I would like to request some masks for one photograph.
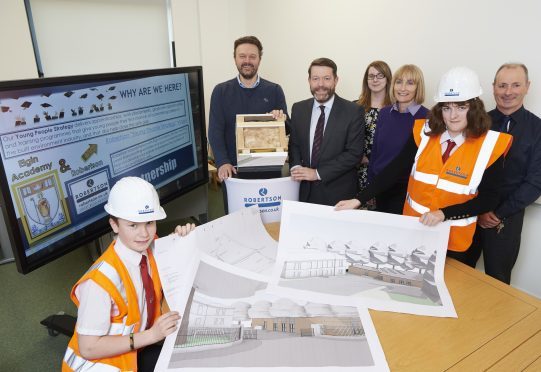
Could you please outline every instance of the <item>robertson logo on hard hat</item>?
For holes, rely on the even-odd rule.
[[[449,91],[444,93],[444,96],[459,96],[460,94],[460,92],[455,92],[454,89],[450,89]]]
[[[153,213],[154,211],[155,210],[148,205],[145,205],[145,209],[143,210],[138,210],[138,214],[144,214]]]

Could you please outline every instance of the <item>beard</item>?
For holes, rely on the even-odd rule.
[[[240,74],[244,79],[249,80],[253,78],[257,73],[257,70],[253,64],[249,63],[245,63],[238,67],[239,74]]]
[[[318,103],[323,103],[327,101],[333,96],[335,92],[335,88],[333,87],[322,87],[314,89],[311,88],[310,90],[315,99]]]

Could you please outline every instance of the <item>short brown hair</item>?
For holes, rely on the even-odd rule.
[[[259,57],[262,57],[263,52],[263,48],[262,44],[258,38],[254,36],[245,36],[235,40],[234,45],[234,58],[236,55],[236,50],[239,45],[244,44],[251,44],[257,47],[259,52]]]
[[[446,126],[442,114],[442,107],[449,104],[460,106],[467,104],[469,106],[467,114],[467,126],[464,132],[465,138],[478,138],[487,132],[491,126],[491,119],[485,109],[483,101],[477,97],[466,101],[460,102],[441,102],[432,107],[432,108],[428,115],[428,124],[431,131],[425,134],[429,136],[436,136],[446,131]]]
[[[415,65],[411,64],[407,64],[400,67],[393,75],[391,86],[391,97],[393,102],[396,102],[397,100],[394,93],[394,86],[397,79],[402,78],[410,78],[414,81],[417,86],[415,95],[414,100],[416,104],[420,104],[424,103],[425,97],[425,84],[423,74],[420,68]]]
[[[311,63],[308,70],[309,78],[311,75],[311,68],[314,66],[319,66],[328,67],[332,68],[333,74],[336,79],[337,73],[337,66],[335,62],[328,58],[323,57],[313,60]]]
[[[387,106],[391,104],[390,91],[392,76],[391,70],[386,62],[377,60],[370,63],[367,67],[365,71],[362,83],[362,89],[357,104],[364,107],[365,113],[370,110],[371,102],[371,91],[368,86],[368,72],[371,67],[375,68],[378,72],[383,74],[385,76],[386,80],[385,98],[384,99],[383,106]]]

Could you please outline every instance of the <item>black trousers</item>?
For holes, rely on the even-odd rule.
[[[137,363],[139,372],[153,372],[161,351],[164,342],[158,342],[158,343],[150,345],[141,349],[137,353]]]
[[[505,283],[510,284],[512,269],[516,262],[519,253],[524,215],[524,210],[521,211],[505,219],[503,229],[498,233],[496,228],[484,229],[478,226],[475,233],[472,244],[468,250],[464,252],[456,252],[448,251],[448,256],[456,259],[474,268],[482,252],[483,254],[485,273]]]

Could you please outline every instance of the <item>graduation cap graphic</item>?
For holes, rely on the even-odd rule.
[[[9,111],[10,107],[6,106],[1,106],[1,112],[2,112],[4,113]]]
[[[87,98],[88,94],[86,93],[82,95],[81,94],[80,98],[83,99]]]
[[[48,97],[52,94],[49,92],[45,92],[47,93],[42,93],[41,96],[44,97]]]
[[[104,95],[100,93],[100,95],[99,93],[96,97],[100,100],[102,100],[104,97]]]
[[[45,107],[51,107],[53,106],[48,103],[44,103],[40,105],[42,106],[41,107],[47,108]]]
[[[113,96],[109,97],[110,100],[115,100],[117,98],[114,94]]]
[[[99,89],[95,88],[90,88],[90,90],[91,90],[95,91]]]
[[[26,101],[22,103],[21,106],[22,107],[25,109],[30,107],[32,104],[32,102]]]
[[[65,92],[64,95],[65,96],[69,98],[70,97],[75,93],[71,91],[67,91],[69,92]]]
[[[114,86],[109,87],[107,90],[110,91],[115,90],[116,87]]]

